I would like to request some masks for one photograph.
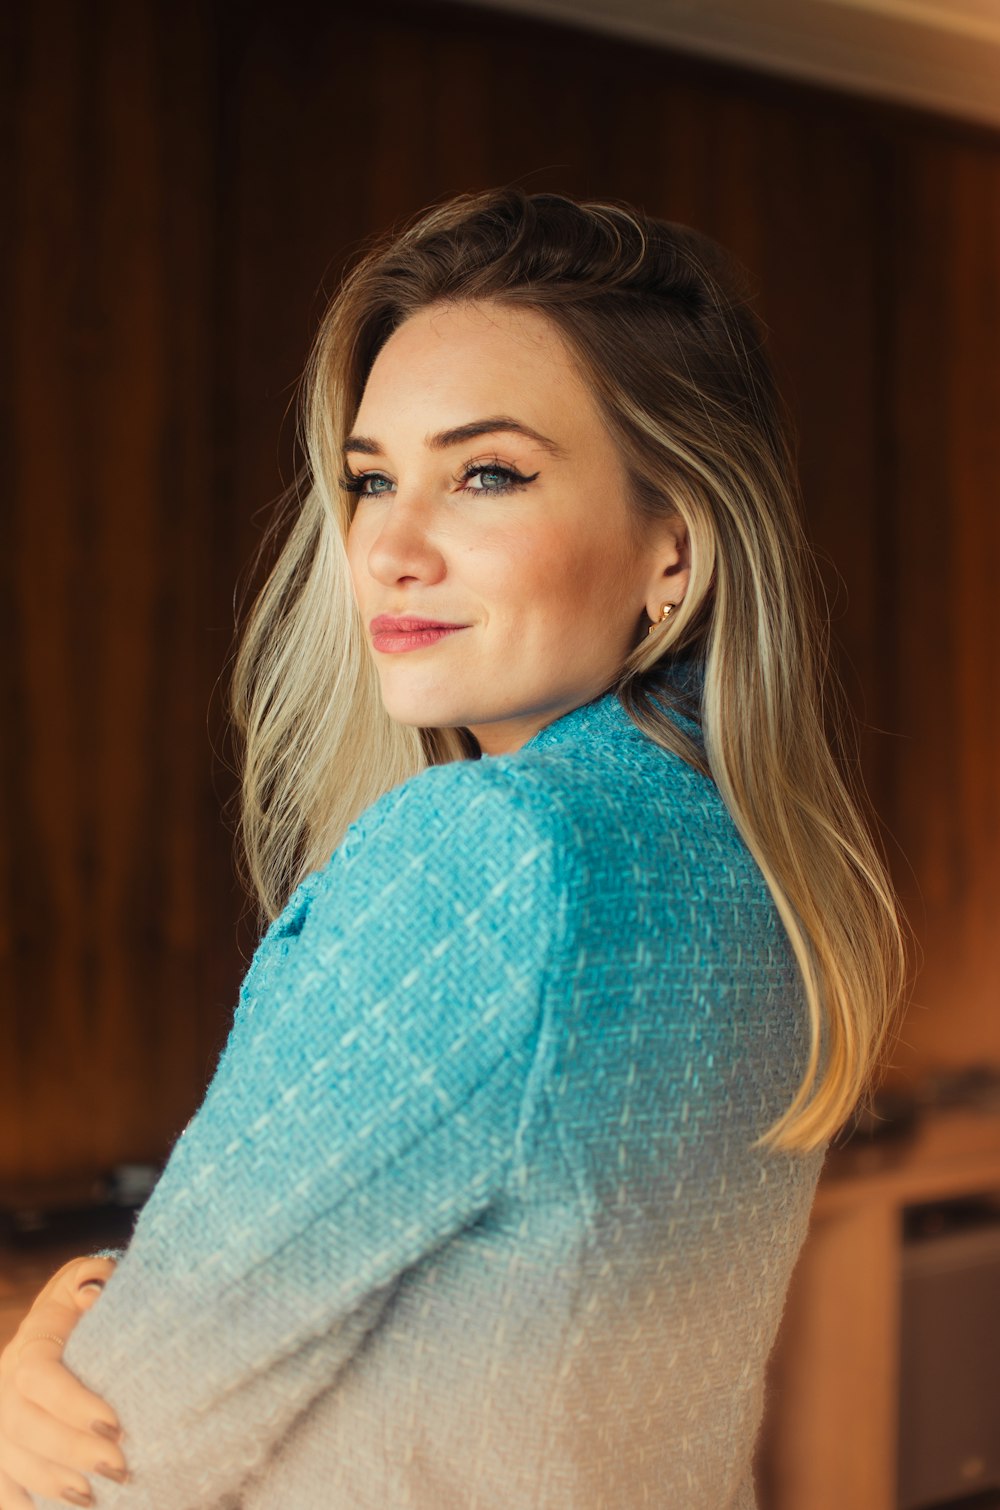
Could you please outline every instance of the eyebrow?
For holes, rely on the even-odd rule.
[[[519,434],[539,444],[555,458],[564,459],[567,453],[554,441],[512,417],[502,415],[471,422],[425,437],[425,443],[431,450],[443,450],[484,435],[499,433],[510,433]],[[383,455],[381,444],[375,439],[361,435],[351,435],[344,441],[344,453],[357,452],[369,455]]]

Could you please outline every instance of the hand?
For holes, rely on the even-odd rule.
[[[39,1294],[9,1345],[0,1354],[0,1510],[34,1510],[31,1492],[76,1506],[95,1503],[86,1475],[97,1473],[123,1483],[128,1474],[120,1446],[120,1424],[112,1407],[90,1391],[61,1362],[63,1346],[83,1313],[96,1301],[116,1265],[109,1258],[74,1259],[58,1271]]]

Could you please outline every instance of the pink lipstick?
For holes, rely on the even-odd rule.
[[[382,614],[372,619],[369,626],[372,636],[373,648],[385,652],[393,652],[413,649],[432,644],[448,635],[470,626],[429,619],[414,615],[396,616]]]

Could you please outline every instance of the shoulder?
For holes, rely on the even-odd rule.
[[[458,761],[426,768],[380,797],[348,828],[331,864],[353,863],[363,851],[397,852],[401,864],[420,864],[445,851],[458,877],[466,867],[488,862],[499,867],[529,855],[556,882],[572,882],[572,872],[585,861],[603,864],[625,861],[637,843],[645,849],[653,833],[659,834],[676,861],[682,851],[697,859],[709,849],[740,857],[745,847],[728,809],[714,782],[616,712],[614,721],[577,719],[563,726],[559,739],[482,760]]]
[[[565,820],[543,800],[536,785],[500,763],[471,761],[428,767],[383,795],[352,824],[323,870],[308,880],[302,923],[312,939],[342,937],[348,932],[401,946],[435,940],[450,950],[461,936],[463,949],[494,949],[502,937],[504,948],[534,957],[560,933],[565,912]]]
[[[443,845],[454,860],[480,861],[486,856],[513,858],[534,846],[553,850],[565,836],[565,820],[550,799],[554,772],[539,769],[539,761],[494,759],[457,761],[428,767],[385,793],[350,825],[328,864],[355,862],[364,850],[392,848],[403,865],[418,862]]]

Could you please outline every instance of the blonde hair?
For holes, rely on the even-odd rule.
[[[809,1062],[792,1103],[759,1142],[788,1150],[818,1148],[836,1131],[871,1085],[903,998],[907,974],[905,929],[887,869],[840,770],[824,728],[824,693],[844,699],[829,669],[827,620],[819,604],[819,577],[802,528],[789,421],[765,355],[763,328],[751,311],[745,271],[716,242],[689,227],[648,217],[628,206],[506,188],[452,198],[371,244],[344,280],[321,325],[306,371],[301,431],[308,462],[285,544],[250,613],[234,667],[231,710],[242,744],[241,834],[248,876],[268,917],[276,915],[299,880],[326,862],[349,824],[380,795],[428,765],[471,757],[478,747],[465,729],[417,729],[388,719],[354,599],[344,543],[352,500],[340,485],[343,446],[374,359],[389,335],[411,314],[440,301],[497,300],[543,313],[554,323],[575,354],[626,465],[637,533],[651,520],[681,516],[692,551],[689,585],[680,609],[630,653],[613,687],[638,727],[714,781],[772,893],[802,974],[812,1029]],[[705,750],[649,699],[652,692],[700,721]],[[701,688],[693,703],[665,673],[693,661]],[[850,722],[840,706],[839,733]]]

